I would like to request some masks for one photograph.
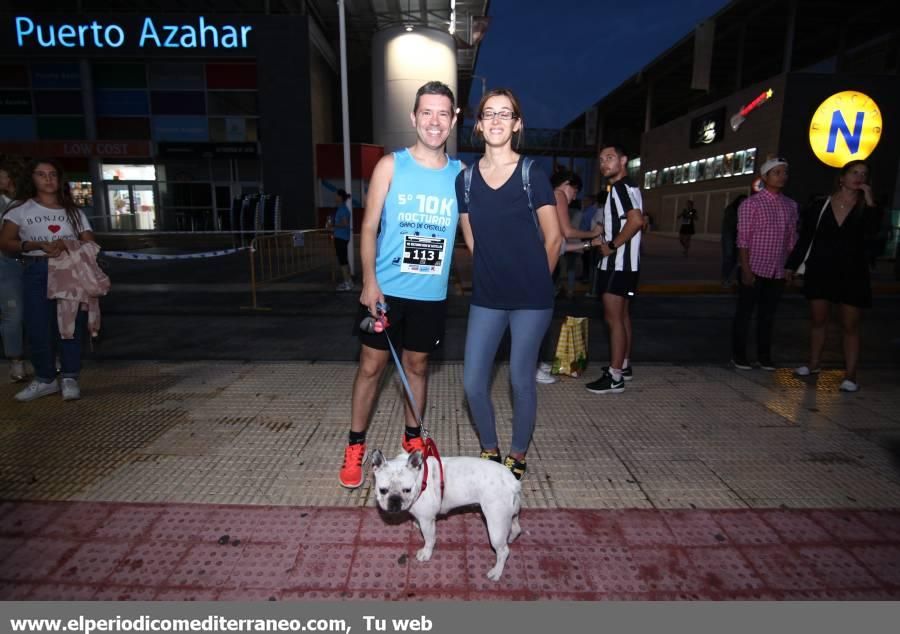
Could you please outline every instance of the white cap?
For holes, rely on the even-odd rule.
[[[760,175],[764,176],[772,169],[776,167],[781,165],[788,166],[787,160],[781,157],[775,157],[767,160],[763,163],[760,169]]]

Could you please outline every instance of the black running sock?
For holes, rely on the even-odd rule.
[[[413,427],[405,426],[405,437],[407,441],[417,438],[421,437],[421,427]]]
[[[349,445],[364,444],[366,440],[366,432],[355,432],[351,430],[349,433]]]

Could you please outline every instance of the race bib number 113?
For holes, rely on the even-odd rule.
[[[446,238],[430,238],[411,235],[406,235],[404,242],[404,251],[401,263],[401,272],[430,275],[440,275],[443,268]]]

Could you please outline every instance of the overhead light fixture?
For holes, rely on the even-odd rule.
[[[404,27],[406,32],[412,32],[414,28],[412,21],[412,15],[410,6],[412,1],[408,0],[407,5],[407,9],[406,18],[411,22],[407,22]]]

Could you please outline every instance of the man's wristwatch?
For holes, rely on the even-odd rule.
[[[617,247],[612,240],[611,240],[607,242],[607,246],[611,251],[615,251],[617,248]]]
[[[590,240],[585,240],[582,245],[584,250],[586,251],[591,249],[592,245],[592,241]]]

